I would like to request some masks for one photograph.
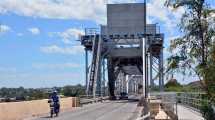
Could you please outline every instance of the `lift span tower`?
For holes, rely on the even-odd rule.
[[[127,3],[125,4],[107,4],[107,25],[102,25],[98,33],[97,29],[90,28],[85,30],[85,35],[81,36],[81,44],[85,47],[86,53],[86,80],[87,94],[95,96],[104,94],[105,90],[105,86],[106,70],[108,78],[107,86],[109,95],[111,98],[115,98],[116,91],[119,87],[123,86],[127,86],[118,81],[123,81],[128,75],[129,83],[134,83],[134,79],[131,77],[140,78],[135,80],[137,91],[141,91],[146,97],[149,90],[149,88],[154,88],[154,80],[159,80],[159,87],[162,92],[163,88],[163,48],[164,34],[160,33],[159,27],[154,24],[147,24],[146,19],[146,3]],[[88,52],[92,53],[91,57],[92,57],[90,65],[88,62]]]

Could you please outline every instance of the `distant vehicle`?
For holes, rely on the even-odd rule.
[[[119,99],[122,100],[127,100],[128,98],[128,94],[125,92],[121,92],[120,95]]]

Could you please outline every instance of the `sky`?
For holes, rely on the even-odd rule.
[[[85,67],[84,56],[84,49],[78,40],[79,36],[84,33],[84,28],[98,28],[102,24],[106,24],[106,3],[123,3],[144,2],[140,0],[0,0],[0,77],[0,87],[17,87],[21,86],[29,88],[46,87],[80,84],[84,84],[85,73],[84,71]],[[170,40],[179,36],[181,36],[177,26],[180,20],[181,15],[185,12],[185,8],[181,8],[176,11],[164,7],[165,0],[147,0],[147,23],[158,23],[162,32],[165,34],[164,53],[165,60],[170,54],[167,50]],[[196,78],[184,77],[178,77],[181,83],[185,83]],[[212,0],[206,0],[211,4],[215,7],[215,2]]]

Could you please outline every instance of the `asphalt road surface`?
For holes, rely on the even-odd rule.
[[[80,108],[75,109],[71,111],[60,113],[61,114],[57,117],[53,118],[49,118],[48,115],[35,119],[36,120],[51,120],[49,119],[56,120],[132,120],[136,117],[138,113],[137,108],[137,100],[133,99],[129,99],[130,100],[107,101],[103,102],[104,103],[99,103],[91,104],[84,106]]]

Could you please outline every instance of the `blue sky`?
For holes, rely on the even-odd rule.
[[[0,22],[1,26],[0,39],[0,53],[1,57],[0,62],[0,87],[17,87],[21,86],[28,87],[46,87],[70,85],[79,83],[84,84],[84,51],[77,40],[79,35],[84,33],[84,27],[99,27],[100,24],[105,24],[106,22],[105,5],[108,0],[0,0]],[[177,29],[177,25],[180,17],[185,10],[182,8],[174,12],[168,9],[163,6],[164,0],[148,0],[148,11],[147,15],[148,23],[159,23],[162,32],[165,33],[165,46],[167,49],[170,38],[174,38],[180,35]],[[143,2],[136,0],[109,0],[108,3],[131,2]],[[179,77],[182,83],[187,83],[187,81],[194,78],[188,78],[184,81],[182,77]],[[214,0],[208,0],[211,4],[215,5]],[[165,56],[166,58],[169,54],[165,48]]]

